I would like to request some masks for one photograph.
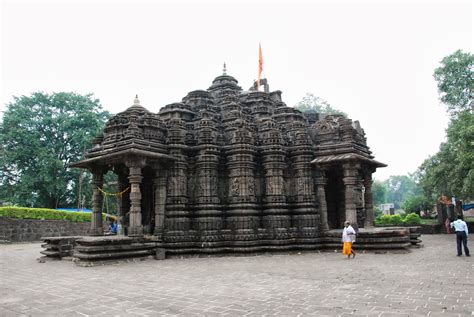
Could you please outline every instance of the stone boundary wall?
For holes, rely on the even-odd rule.
[[[26,219],[22,219],[6,217],[0,217],[0,241],[18,242],[41,241],[41,237],[66,236],[78,236],[87,235],[90,228],[90,222],[73,222],[61,220],[48,220]],[[441,225],[436,224],[434,225],[420,225],[420,234],[441,234]],[[474,223],[468,222],[469,233],[474,233]]]
[[[422,234],[444,234],[446,230],[445,229],[444,225],[438,224],[435,224],[431,225],[420,225]],[[469,233],[474,233],[474,222],[466,222],[468,226]]]
[[[0,217],[0,240],[14,242],[41,241],[40,237],[67,236],[71,236],[75,235],[79,236],[88,234],[91,224],[90,222],[74,222],[62,220],[49,220],[27,219],[22,219],[6,217]]]

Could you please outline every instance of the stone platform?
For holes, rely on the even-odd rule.
[[[406,250],[413,245],[421,244],[420,235],[418,232],[418,227],[376,227],[365,229],[363,228],[359,230],[356,237],[356,241],[352,247],[356,250],[373,250],[380,251],[387,250],[385,251],[396,250]],[[341,229],[326,231],[323,246],[325,249],[337,249],[341,247],[341,241],[342,231]]]
[[[240,241],[207,241],[190,243],[188,242],[166,242],[163,244],[168,255],[199,254],[236,253],[246,253],[279,252],[305,250],[337,250],[341,249],[341,243],[342,229],[328,230],[319,236],[309,236],[306,238],[291,237],[291,231],[288,238],[284,239],[260,239]],[[407,251],[412,246],[421,243],[419,239],[418,227],[373,227],[365,229],[363,228],[358,231],[356,243],[354,245],[354,249],[363,250],[386,251],[398,250],[399,251]]]
[[[83,238],[82,236],[63,236],[59,237],[42,237],[41,240],[45,242],[42,246],[45,250],[39,252],[49,259],[60,259],[64,257],[69,257],[73,255],[74,248],[77,240]]]
[[[229,241],[202,242],[193,244],[187,243],[173,243],[153,241],[153,237],[102,236],[98,237],[64,237],[44,238],[46,243],[42,246],[48,248],[40,253],[49,257],[60,258],[60,246],[65,245],[69,248],[62,256],[72,255],[76,264],[83,266],[91,266],[105,264],[112,264],[121,261],[139,260],[151,256],[157,259],[165,259],[165,252],[167,256],[190,255],[206,255],[231,253],[236,254],[247,254],[269,252],[308,251],[321,250],[340,250],[342,230],[329,230],[321,236],[304,239],[291,238],[276,240]],[[418,238],[417,227],[383,227],[377,228],[360,229],[354,246],[354,250],[381,251],[408,251],[410,246],[415,245],[421,242]]]
[[[139,238],[135,238],[123,236],[102,236],[98,237],[84,237],[76,241],[77,243],[73,255],[75,263],[82,266],[91,266],[99,264],[106,264],[110,262],[114,263],[120,260],[138,259],[150,256],[151,255],[156,255],[158,249],[160,249],[160,244],[141,237]]]

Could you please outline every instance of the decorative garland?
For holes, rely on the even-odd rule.
[[[106,210],[107,215],[109,215],[109,211],[108,196],[112,196],[119,197],[121,198],[123,194],[130,190],[130,186],[123,190],[123,191],[115,193],[110,193],[105,191],[101,188],[97,186],[97,189],[103,194],[104,198],[103,203],[102,210],[104,209],[104,205],[106,205]]]

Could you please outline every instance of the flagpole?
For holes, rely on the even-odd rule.
[[[258,72],[257,87],[257,91],[259,91],[261,77],[263,69],[263,56],[260,42],[259,45],[259,55]]]

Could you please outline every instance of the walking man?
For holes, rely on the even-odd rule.
[[[463,221],[463,219],[462,215],[457,215],[456,220],[454,221],[450,224],[452,228],[454,228],[456,234],[457,248],[457,256],[461,256],[462,255],[462,251],[461,244],[462,243],[464,248],[465,254],[466,256],[470,256],[469,250],[467,246],[468,227],[467,226],[466,222]]]

